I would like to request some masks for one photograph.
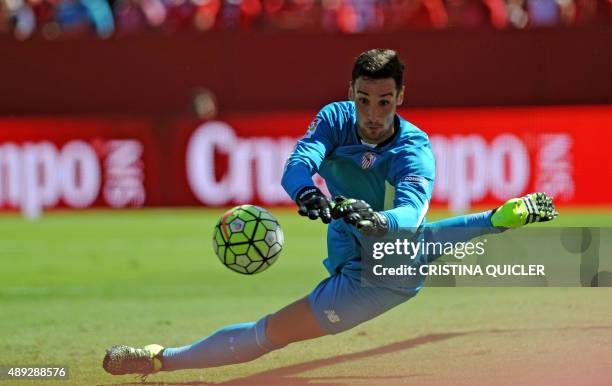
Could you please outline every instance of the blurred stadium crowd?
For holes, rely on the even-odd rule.
[[[234,30],[238,29],[327,31],[332,32],[355,33],[416,28],[434,28],[490,26],[496,28],[527,28],[566,25],[579,25],[609,23],[612,19],[612,0],[0,0],[0,34],[13,34],[18,40],[38,35],[48,39],[93,34],[103,38],[113,35],[137,34],[149,30],[172,32],[183,30]]]

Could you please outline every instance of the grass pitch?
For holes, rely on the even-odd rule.
[[[321,262],[325,252],[324,226],[297,216],[293,210],[273,209],[285,231],[286,247],[279,261],[265,273],[253,276],[242,276],[223,267],[211,251],[212,227],[223,210],[159,210],[52,212],[39,221],[28,222],[15,215],[0,215],[0,365],[63,365],[71,368],[68,382],[37,381],[46,384],[125,384],[141,382],[133,376],[112,377],[100,368],[105,347],[118,343],[140,346],[151,343],[174,346],[192,342],[227,324],[255,320],[308,293],[326,274]],[[426,288],[415,298],[380,317],[343,334],[295,344],[250,363],[211,369],[154,374],[146,383],[163,384],[292,385],[533,385],[612,385],[612,288]],[[612,210],[563,210],[555,226],[612,226]],[[0,380],[11,385],[31,382]],[[448,215],[436,211],[430,220]]]

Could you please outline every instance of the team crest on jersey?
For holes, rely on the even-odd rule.
[[[315,132],[318,126],[321,121],[321,118],[317,117],[311,122],[312,123],[308,126],[306,134],[305,133],[304,138],[310,138]]]
[[[370,152],[365,152],[363,156],[361,161],[361,165],[362,169],[368,169],[372,167],[377,158],[377,154]]]

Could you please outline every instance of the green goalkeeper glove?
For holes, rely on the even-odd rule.
[[[372,209],[368,203],[362,200],[353,199],[349,199],[342,196],[336,196],[332,205],[332,218],[337,219],[341,218],[347,223],[355,227],[366,236],[372,236],[379,237],[385,235],[388,230],[388,221],[385,215]]]
[[[496,227],[514,228],[522,226],[530,223],[550,221],[559,215],[553,203],[553,198],[548,196],[544,193],[537,192],[529,194],[521,198],[514,198],[509,200],[499,207],[493,210],[491,221],[492,225]]]

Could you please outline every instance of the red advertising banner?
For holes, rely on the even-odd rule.
[[[268,206],[291,204],[290,200],[279,184],[284,164],[296,141],[305,131],[316,112],[235,115],[208,122],[173,120],[161,122],[144,119],[107,118],[0,118],[0,209],[21,209],[24,213],[35,216],[44,208],[59,207],[85,208],[90,207],[188,206],[192,205],[223,206],[249,202]],[[454,210],[465,210],[474,205],[496,203],[537,189],[554,195],[559,204],[586,205],[612,205],[609,183],[612,175],[607,147],[612,138],[612,106],[582,107],[433,109],[403,110],[399,113],[429,134],[436,158],[436,175],[432,204],[447,205]]]
[[[544,191],[554,196],[559,204],[594,205],[612,204],[611,180],[612,176],[612,160],[609,155],[608,145],[612,140],[612,106],[595,107],[500,108],[496,109],[463,109],[405,112],[412,122],[429,133],[437,162],[437,178],[433,197],[435,202],[449,204],[451,208],[464,208],[470,204],[493,203],[531,191]]]
[[[157,146],[153,138],[150,123],[142,120],[81,118],[11,119],[2,118],[0,122],[0,208],[19,208],[30,216],[37,216],[43,208],[59,207],[85,208],[95,206],[119,208],[130,206],[140,206],[155,201],[157,196],[155,186],[161,182],[155,166],[160,156],[157,152]]]

